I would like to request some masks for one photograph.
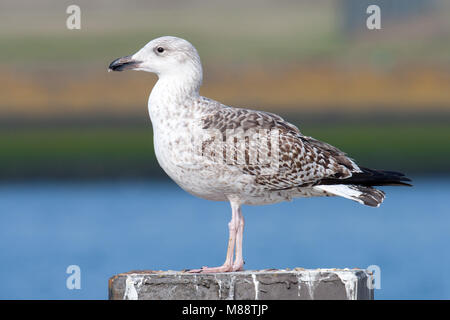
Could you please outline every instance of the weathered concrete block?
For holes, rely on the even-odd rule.
[[[116,275],[109,279],[109,299],[162,300],[256,300],[260,299],[273,300],[308,300],[312,299],[369,300],[374,299],[374,293],[371,285],[372,277],[366,270],[358,269],[318,269],[310,270],[299,268],[292,270],[268,270],[210,274],[192,274],[184,272],[170,271],[133,271]]]

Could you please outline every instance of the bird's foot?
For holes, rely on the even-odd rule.
[[[228,272],[235,271],[232,265],[225,264],[219,267],[208,267],[204,266],[200,269],[192,269],[186,272],[191,273],[213,273]]]
[[[232,271],[242,271],[244,270],[243,265],[244,267],[244,261],[235,261],[232,267]]]

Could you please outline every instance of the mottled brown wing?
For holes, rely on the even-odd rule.
[[[213,151],[214,156],[220,155],[228,165],[238,166],[244,173],[254,176],[254,181],[263,187],[272,190],[288,189],[300,186],[312,185],[324,178],[336,178],[343,179],[351,176],[352,172],[359,171],[359,167],[340,150],[326,143],[302,135],[297,127],[283,120],[280,116],[265,112],[246,109],[225,107],[202,118],[204,130],[216,130],[222,134],[222,141],[229,141],[224,146]],[[261,139],[265,135],[270,135],[268,139]]]
[[[209,129],[213,128],[224,132],[229,129],[241,129],[245,130],[257,128],[258,129],[272,129],[276,127],[282,128],[287,131],[291,131],[295,133],[300,133],[297,127],[285,121],[278,115],[267,112],[253,110],[241,108],[233,108],[224,106],[224,107],[217,111],[215,111],[209,115],[203,118],[203,129]]]

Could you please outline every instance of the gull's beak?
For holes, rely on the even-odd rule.
[[[133,59],[131,55],[119,58],[111,62],[110,66],[109,64],[108,72],[113,71],[121,71],[129,69],[134,69],[138,67],[142,61],[138,61]]]

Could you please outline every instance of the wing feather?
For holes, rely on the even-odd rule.
[[[271,190],[280,190],[294,188],[301,186],[311,186],[325,178],[344,179],[352,176],[352,172],[360,172],[359,167],[339,149],[324,142],[302,135],[299,129],[279,116],[271,113],[247,109],[223,106],[223,108],[216,109],[202,118],[203,130],[218,130],[222,135],[223,141],[229,141],[224,150],[215,150],[215,154],[228,156],[226,164],[239,167],[241,171],[254,177],[254,182],[264,188]],[[268,134],[276,133],[276,139],[261,139],[261,132]],[[269,163],[260,160],[271,159]]]

